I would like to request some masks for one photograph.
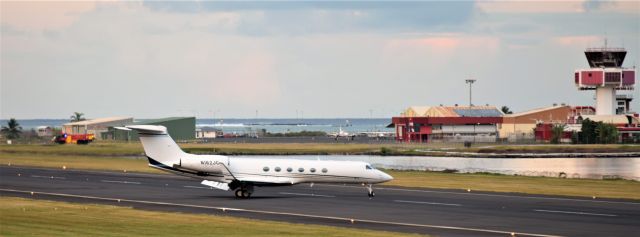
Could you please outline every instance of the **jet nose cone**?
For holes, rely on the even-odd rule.
[[[380,172],[380,176],[382,180],[382,182],[387,182],[393,180],[393,177],[381,171]]]
[[[390,181],[394,179],[392,176],[385,173],[385,181]]]

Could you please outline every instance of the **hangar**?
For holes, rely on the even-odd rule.
[[[566,122],[573,112],[584,114],[592,113],[592,110],[587,110],[583,108],[572,108],[571,106],[563,105],[553,105],[555,106],[534,109],[518,113],[504,115],[502,124],[499,125],[500,138],[508,140],[512,142],[526,140],[534,140],[535,138],[534,130],[537,124],[544,123]]]
[[[173,139],[178,140],[191,140],[195,139],[196,131],[196,122],[195,117],[167,117],[169,118],[153,119],[147,119],[141,120],[127,124],[125,125],[159,125],[167,127],[168,132]],[[103,139],[108,139],[124,141],[138,141],[138,136],[136,132],[121,130],[113,128],[114,126],[109,128],[109,131],[101,134]]]
[[[408,108],[402,113],[400,117],[392,117],[392,123],[387,127],[395,127],[397,141],[406,142],[431,142],[435,141],[448,142],[495,142],[498,137],[498,132],[497,125],[501,123],[503,113],[494,106],[413,106]]]
[[[108,117],[106,118],[101,118],[67,123],[62,125],[62,132],[68,134],[93,134],[97,138],[104,138],[99,134],[109,131],[110,127],[122,126],[127,125],[133,123],[133,117]]]

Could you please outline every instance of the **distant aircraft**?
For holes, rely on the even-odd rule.
[[[337,132],[329,133],[328,136],[330,137],[334,137],[336,140],[341,137],[351,138],[352,139],[356,136],[355,134],[351,134],[343,130],[342,131],[342,127],[339,127],[339,131]]]
[[[359,134],[369,137],[374,138],[388,138],[393,136],[395,134],[392,132],[360,132]]]
[[[185,153],[168,134],[166,127],[153,125],[132,125],[116,129],[133,130],[138,132],[146,155],[149,161],[149,166],[180,175],[202,180],[201,184],[223,190],[233,190],[237,198],[249,198],[254,191],[254,187],[273,186],[288,186],[303,183],[354,183],[366,185],[369,197],[376,196],[371,185],[392,180],[392,176],[374,168],[369,163],[353,161],[332,161],[285,159],[239,158],[216,155],[197,155]]]

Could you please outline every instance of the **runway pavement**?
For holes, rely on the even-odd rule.
[[[367,198],[366,189],[360,186],[330,185],[315,184],[312,188],[308,184],[289,187],[257,188],[251,199],[236,199],[231,192],[216,190],[200,185],[198,181],[168,174],[164,175],[131,173],[53,169],[1,166],[0,171],[0,195],[5,196],[14,196],[82,203],[94,203],[127,206],[150,210],[173,211],[233,216],[282,221],[429,234],[440,236],[508,236],[513,233],[517,236],[627,236],[640,233],[640,201],[611,200],[498,193],[486,193],[431,189],[415,189],[385,186],[375,186],[376,198]]]

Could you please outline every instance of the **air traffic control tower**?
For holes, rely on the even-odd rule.
[[[589,48],[585,50],[585,55],[591,68],[587,69],[580,69],[575,71],[575,83],[579,90],[596,90],[596,115],[606,115],[625,114],[629,112],[629,104],[632,98],[630,94],[619,95],[617,99],[616,92],[619,90],[633,91],[635,82],[635,68],[621,68],[627,52],[624,48],[608,48],[605,43],[605,48]]]

